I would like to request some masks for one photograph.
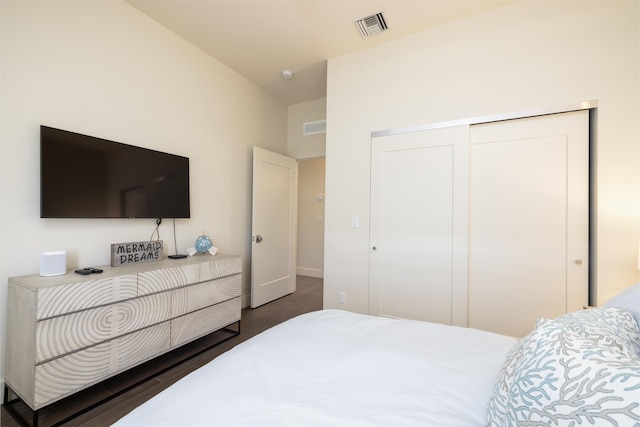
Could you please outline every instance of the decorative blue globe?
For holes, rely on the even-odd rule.
[[[209,236],[203,234],[196,239],[195,244],[195,249],[199,252],[203,252],[201,253],[207,252],[211,247],[212,249],[213,245],[212,241]]]

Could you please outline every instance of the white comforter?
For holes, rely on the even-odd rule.
[[[491,391],[508,351],[516,341],[512,338],[477,330],[416,321],[398,320],[357,314],[336,310],[323,310],[299,316],[273,328],[241,344],[178,382],[117,422],[114,426],[293,426],[439,426],[483,426]]]

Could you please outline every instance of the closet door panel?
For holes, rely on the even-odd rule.
[[[374,138],[372,144],[371,259],[369,313],[384,316],[424,320],[448,324],[466,324],[466,215],[468,144],[468,127],[435,130]]]
[[[582,111],[472,126],[470,133],[471,147],[469,230],[469,326],[514,336],[525,336],[540,317],[552,318],[587,304],[588,292],[588,112]]]

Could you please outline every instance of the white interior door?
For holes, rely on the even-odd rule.
[[[372,197],[371,202],[369,314],[406,318],[466,326],[467,222],[468,170],[468,126],[464,126],[372,138]]]
[[[471,150],[469,228],[469,326],[513,336],[523,336],[533,328],[539,317],[553,318],[566,312],[580,309],[588,302],[588,184],[589,120],[587,110],[568,113],[520,119],[472,126],[470,132]]]
[[[296,291],[296,251],[297,209],[297,163],[294,159],[256,147],[254,147],[253,154],[252,256],[251,269],[251,307],[256,307]]]

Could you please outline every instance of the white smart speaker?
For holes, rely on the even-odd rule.
[[[40,255],[40,276],[54,276],[66,274],[66,251],[62,250],[58,251],[52,251],[42,252]]]

